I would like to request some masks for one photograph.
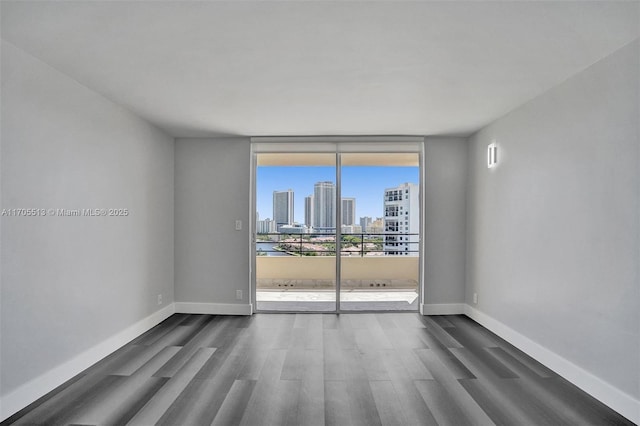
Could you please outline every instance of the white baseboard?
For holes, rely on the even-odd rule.
[[[455,304],[420,304],[420,313],[423,315],[455,315],[464,314],[465,310],[465,304],[459,303]]]
[[[465,305],[464,313],[469,317],[538,361],[589,394],[636,424],[640,424],[640,401],[636,399],[555,353],[530,339],[497,320],[469,305]]]
[[[234,315],[252,315],[252,304],[233,304],[211,303],[181,302],[175,302],[175,313],[196,314]]]
[[[170,304],[93,347],[83,352],[70,360],[39,376],[24,384],[0,399],[0,421],[9,417],[48,393],[113,352],[166,319],[175,313],[174,304]]]

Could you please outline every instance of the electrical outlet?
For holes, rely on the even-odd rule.
[[[242,221],[240,220],[236,220],[235,223],[235,230],[241,230],[242,228]]]
[[[162,304],[162,294],[158,294],[157,299],[157,304],[160,305]]]
[[[479,294],[475,293],[473,295],[473,303],[476,304],[478,303],[478,295]]]
[[[238,300],[242,300],[243,297],[242,290],[236,290],[236,299]]]

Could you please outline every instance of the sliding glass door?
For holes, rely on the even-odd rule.
[[[336,312],[336,306],[336,189],[336,155],[331,153],[267,153],[257,154],[255,176],[256,199],[255,266],[256,310],[299,312],[305,311],[322,312]]]
[[[337,146],[333,152],[255,152],[254,159],[255,226],[253,236],[253,275],[255,307],[257,311],[300,312],[385,311],[418,311],[422,220],[419,152],[375,152],[359,151],[341,152]]]
[[[420,216],[419,154],[413,153],[365,153],[346,153],[341,155],[341,209],[340,304],[340,311],[418,311]]]

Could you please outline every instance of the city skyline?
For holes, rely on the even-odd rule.
[[[319,182],[335,182],[335,168],[323,166],[262,166],[257,168],[256,183],[256,209],[261,219],[272,218],[273,208],[272,204],[274,191],[285,191],[292,190],[294,194],[294,221],[301,224],[305,223],[305,198],[314,194],[314,185]],[[355,198],[355,218],[357,223],[360,217],[370,216],[374,219],[383,216],[385,189],[395,187],[404,183],[419,183],[419,167],[371,166],[344,166],[341,171],[342,185],[342,191],[341,198]]]

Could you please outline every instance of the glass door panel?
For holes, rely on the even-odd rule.
[[[255,237],[256,263],[256,310],[261,311],[302,312],[336,312],[336,301],[336,155],[331,153],[262,153],[256,155],[256,233]]]
[[[340,311],[418,311],[420,218],[419,155],[415,153],[346,153],[341,155],[341,207],[340,216],[341,220],[340,293]]]

